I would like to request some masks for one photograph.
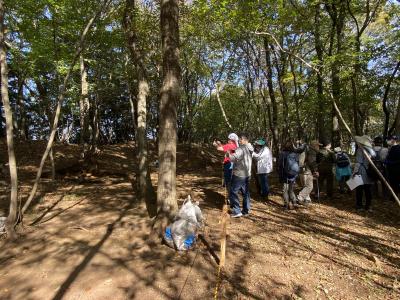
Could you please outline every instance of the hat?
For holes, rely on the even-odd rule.
[[[310,142],[310,145],[315,148],[319,147],[320,146],[322,145],[318,142],[320,141],[314,140]]]
[[[322,139],[321,142],[322,147],[326,147],[328,145],[332,143],[328,140],[330,139],[324,138],[326,139]]]
[[[238,143],[239,139],[238,135],[234,133],[230,133],[228,136],[229,141],[230,140],[233,140],[236,144],[238,147]]]
[[[342,151],[341,147],[335,147],[334,150],[334,152],[341,152]]]
[[[255,145],[263,146],[267,143],[262,139],[259,139],[255,141],[254,144]]]
[[[394,135],[390,137],[389,140],[396,140],[396,141],[400,140],[400,136],[396,135]]]
[[[368,136],[364,135],[365,136],[355,136],[355,139],[356,143],[360,144],[364,146],[372,148],[371,140]]]
[[[228,136],[228,139],[232,140],[237,142],[239,139],[238,135],[234,133],[230,133]]]

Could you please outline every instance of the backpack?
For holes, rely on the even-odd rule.
[[[309,148],[307,145],[303,152],[300,153],[298,157],[299,166],[300,168],[304,168],[306,165],[306,160],[309,149]]]
[[[300,171],[299,163],[299,159],[297,154],[292,152],[286,156],[284,163],[284,170],[285,174],[291,177],[294,177],[298,175]]]
[[[338,168],[345,168],[349,166],[350,165],[350,161],[347,155],[343,152],[339,152],[336,157],[336,164]]]

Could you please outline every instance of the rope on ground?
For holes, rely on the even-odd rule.
[[[197,247],[196,253],[191,265],[189,271],[187,275],[184,283],[179,294],[177,300],[181,299],[181,296],[184,289],[186,285],[192,270],[194,264],[197,258],[199,251],[199,247]]]

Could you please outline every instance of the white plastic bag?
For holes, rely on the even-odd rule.
[[[197,222],[196,211],[196,205],[192,203],[190,195],[189,195],[183,204],[177,215],[176,219],[182,219],[189,220],[195,223]]]
[[[350,190],[354,190],[357,187],[364,184],[363,180],[361,175],[354,175],[356,176],[352,177],[345,183],[349,186]]]
[[[194,236],[197,230],[197,224],[191,222],[187,220],[181,219],[174,222],[171,227],[172,236],[176,249],[180,251],[188,249],[185,246],[185,241],[190,235]]]
[[[197,202],[196,204],[192,202],[189,195],[179,211],[175,221],[170,227],[170,231],[174,245],[177,250],[188,250],[192,245],[195,241],[195,236],[198,228],[202,227],[203,221],[203,216]]]

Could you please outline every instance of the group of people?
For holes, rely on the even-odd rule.
[[[331,143],[326,140],[320,141],[312,141],[308,144],[299,141],[295,144],[289,141],[282,145],[277,164],[277,169],[280,181],[283,185],[283,193],[284,205],[285,209],[291,209],[299,205],[307,206],[312,203],[311,194],[315,189],[315,196],[320,198],[320,189],[325,188],[327,198],[332,198],[333,192],[334,176],[338,182],[340,193],[349,191],[345,182],[358,174],[362,179],[362,184],[356,187],[356,209],[371,211],[372,186],[381,181],[384,198],[389,196],[383,180],[387,180],[394,191],[398,195],[400,191],[400,137],[394,136],[387,141],[388,147],[384,147],[384,141],[382,137],[376,137],[373,141],[367,136],[356,136],[355,140],[356,146],[354,165],[352,163],[349,155],[339,147],[332,149]],[[224,162],[224,185],[227,189],[229,202],[232,212],[232,217],[240,217],[249,213],[250,209],[250,199],[249,186],[252,169],[252,161],[256,162],[257,178],[261,196],[267,201],[269,193],[268,174],[273,171],[273,156],[264,139],[255,140],[253,148],[247,135],[243,134],[239,136],[232,132],[228,137],[228,141],[225,145],[218,141],[214,141],[214,146],[225,153]],[[300,179],[301,189],[297,196],[295,192],[295,185],[298,178]],[[370,160],[385,178],[379,177],[375,169],[371,166]],[[239,192],[243,197],[243,204],[241,210],[239,199]],[[362,202],[365,195],[365,203]]]

